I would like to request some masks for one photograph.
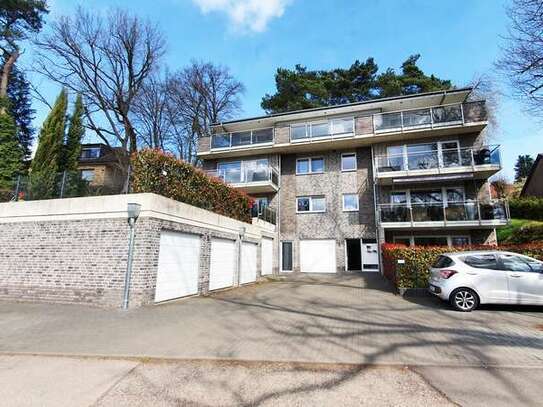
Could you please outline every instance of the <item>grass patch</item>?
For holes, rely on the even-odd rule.
[[[537,226],[543,226],[543,221],[536,221],[528,219],[516,219],[512,218],[510,224],[504,227],[496,229],[498,243],[501,243],[505,241],[512,235],[513,231],[517,230],[524,226],[532,225]]]

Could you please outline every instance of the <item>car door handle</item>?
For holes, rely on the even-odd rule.
[[[519,278],[523,276],[519,274],[518,274],[509,274],[509,276],[515,278]]]
[[[467,272],[468,275],[478,275],[478,273],[474,272]]]

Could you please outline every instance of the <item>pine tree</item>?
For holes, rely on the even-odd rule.
[[[42,174],[52,176],[61,170],[60,166],[61,164],[64,140],[66,120],[67,99],[67,95],[64,88],[57,98],[53,107],[43,124],[39,137],[37,150],[31,165],[32,174]]]
[[[7,90],[7,96],[10,102],[10,106],[9,111],[16,124],[19,143],[26,159],[30,158],[33,138],[34,138],[35,130],[32,125],[33,120],[35,115],[35,111],[31,105],[30,85],[23,71],[14,66],[10,74]]]
[[[6,99],[0,100],[0,107],[4,108],[0,110],[0,188],[7,189],[12,188],[14,182],[16,177],[20,172],[22,168],[23,153],[19,145],[17,138],[17,132],[15,122],[9,113],[9,103]]]
[[[531,168],[534,162],[533,158],[529,155],[519,155],[516,163],[514,168],[515,174],[515,182],[518,182],[525,178],[529,175]]]
[[[72,171],[77,171],[78,160],[81,153],[81,141],[84,135],[85,131],[83,123],[84,108],[82,98],[80,94],[78,94],[75,102],[73,114],[70,119],[69,127],[66,140],[66,144],[64,150],[64,156],[61,170]]]

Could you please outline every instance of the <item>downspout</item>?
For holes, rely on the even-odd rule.
[[[375,173],[375,169],[374,150],[372,144],[371,149],[372,173],[373,184],[374,206],[374,220],[375,224],[376,236],[378,248],[378,264],[381,275],[383,275],[382,260],[382,254],[380,236],[380,229],[378,226],[378,218],[377,193],[377,187]]]
[[[278,181],[277,208],[276,224],[277,230],[277,246],[278,262],[277,275],[281,272],[282,267],[281,248],[281,225],[280,221],[281,217],[281,202],[282,180],[282,155],[278,153],[278,167],[279,177]]]

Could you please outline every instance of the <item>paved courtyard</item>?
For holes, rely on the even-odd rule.
[[[436,299],[427,297],[404,299],[393,294],[386,282],[377,273],[342,277],[305,276],[296,281],[270,282],[218,293],[210,297],[196,297],[162,305],[131,310],[127,312],[70,305],[54,305],[19,303],[2,303],[0,307],[0,351],[57,354],[124,356],[195,359],[223,359],[328,363],[405,364],[428,365],[542,367],[543,360],[543,308],[489,307],[470,313],[455,312]]]
[[[386,281],[375,273],[349,276],[302,276],[297,279],[279,280],[170,303],[127,311],[98,309],[84,306],[18,303],[0,303],[0,381],[12,383],[0,392],[2,399],[16,401],[12,405],[32,405],[39,399],[46,405],[143,405],[157,403],[161,405],[247,405],[322,404],[322,400],[334,400],[336,405],[409,405],[458,403],[464,405],[536,405],[540,397],[539,377],[543,374],[543,309],[534,307],[488,306],[471,313],[457,313],[437,299],[426,297],[402,298],[393,294]],[[23,391],[31,381],[33,391]]]

